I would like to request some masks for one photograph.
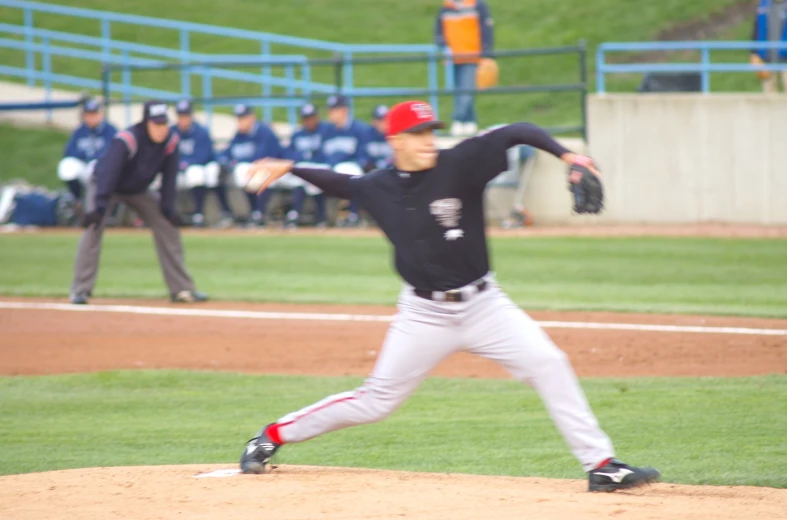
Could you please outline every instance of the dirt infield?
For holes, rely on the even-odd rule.
[[[584,491],[585,481],[377,472],[367,470],[284,466],[271,475],[194,479],[195,475],[221,466],[102,468],[0,477],[0,517],[17,519],[130,517],[169,520],[176,518],[216,519],[274,517],[280,519],[414,518],[427,520],[473,518],[524,518],[555,519],[613,517],[706,519],[783,518],[787,507],[787,490],[735,487],[700,487],[663,484],[627,493],[591,495]],[[0,375],[50,374],[115,369],[189,368],[266,373],[324,375],[365,375],[371,368],[394,308],[379,307],[214,303],[185,307],[160,302],[95,300],[98,305],[144,306],[146,312],[163,313],[99,312],[89,308],[37,309],[0,309]],[[567,352],[580,376],[729,376],[787,372],[787,320],[690,316],[536,312],[536,320],[554,322],[546,331]],[[435,375],[458,377],[507,377],[503,371],[485,360],[458,354],[437,368]],[[212,310],[310,314],[310,318],[276,319],[274,313],[262,319],[222,315]],[[325,313],[378,318],[370,321],[326,321],[318,318]],[[565,321],[602,325],[617,324],[611,329],[563,328]],[[625,330],[626,326],[656,325],[670,330]],[[27,305],[41,304],[44,300],[1,298]],[[199,310],[203,315],[173,315],[174,310]],[[725,328],[706,332],[703,327],[735,328],[737,334]],[[691,332],[668,327],[692,327]]]
[[[196,466],[112,468],[61,471],[0,478],[0,510],[15,520],[136,518],[169,520],[175,518],[197,520],[274,518],[278,520],[327,519],[400,519],[503,520],[507,519],[572,520],[595,518],[679,519],[692,520],[772,520],[783,519],[787,506],[787,491],[766,488],[686,486],[663,484],[624,493],[586,494],[584,481],[417,473],[355,469],[281,466],[272,474],[255,476],[239,475],[221,478],[194,478],[199,474],[219,470],[221,466]]]

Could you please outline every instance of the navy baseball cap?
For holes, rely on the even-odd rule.
[[[328,107],[332,109],[334,108],[347,107],[350,105],[346,97],[342,95],[332,95],[328,98],[327,103]]]
[[[308,104],[303,105],[300,110],[300,114],[301,118],[306,118],[316,116],[318,112],[316,106],[310,103],[306,103]]]
[[[191,115],[193,112],[193,108],[192,104],[190,100],[185,99],[179,101],[176,105],[176,113],[179,115]]]
[[[165,101],[157,100],[151,100],[144,103],[143,114],[144,121],[149,121],[158,124],[164,124],[168,123],[168,106]]]
[[[243,104],[237,104],[234,108],[234,116],[241,117],[253,114],[253,110],[249,105]]]
[[[386,105],[379,105],[374,108],[372,115],[373,119],[378,120],[385,119],[387,115],[389,110]]]
[[[83,113],[94,113],[99,112],[101,107],[100,103],[96,100],[92,99],[85,100],[83,107]]]

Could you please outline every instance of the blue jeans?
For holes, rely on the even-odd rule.
[[[464,123],[471,122],[476,122],[476,117],[473,94],[457,93],[454,98],[454,109],[453,120]],[[456,88],[469,89],[474,89],[476,86],[476,76],[477,64],[472,63],[466,64],[454,64],[454,80]]]

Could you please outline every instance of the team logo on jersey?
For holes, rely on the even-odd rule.
[[[182,139],[179,144],[179,153],[182,155],[189,156],[194,154],[195,150],[195,139]]]
[[[464,230],[460,229],[448,229],[444,234],[444,238],[449,241],[453,241],[464,237]]]
[[[453,228],[458,226],[461,217],[462,201],[457,198],[450,198],[433,201],[430,205],[430,213],[435,216],[438,223],[442,226],[449,228]]]

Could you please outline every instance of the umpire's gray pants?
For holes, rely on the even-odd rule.
[[[117,203],[121,202],[134,209],[153,233],[157,252],[164,279],[172,296],[183,290],[195,291],[194,283],[185,267],[182,243],[178,228],[171,224],[161,212],[158,200],[149,192],[134,195],[114,194],[110,201],[105,215],[110,215]],[[72,294],[92,294],[97,275],[101,244],[106,218],[100,224],[86,229],[80,240],[75,263],[73,282],[71,288]],[[88,185],[86,212],[93,211],[96,187],[92,180]]]

